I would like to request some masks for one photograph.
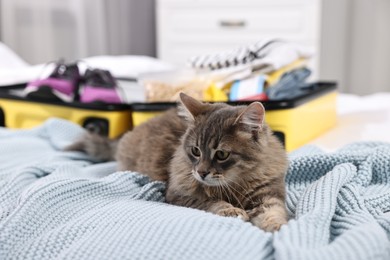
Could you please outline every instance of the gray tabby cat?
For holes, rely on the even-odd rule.
[[[287,220],[284,178],[288,163],[286,154],[281,144],[264,122],[264,108],[261,103],[255,102],[247,106],[232,107],[226,104],[210,104],[202,103],[184,94],[180,94],[181,103],[178,109],[173,109],[138,126],[121,137],[117,144],[96,134],[89,134],[68,148],[68,150],[77,150],[86,152],[93,156],[102,160],[118,160],[118,170],[129,170],[147,174],[152,180],[167,181],[166,201],[171,204],[199,209],[223,216],[238,217],[268,231],[278,230]]]

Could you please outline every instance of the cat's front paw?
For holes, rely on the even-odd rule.
[[[278,231],[281,227],[283,225],[287,223],[287,219],[283,216],[276,216],[267,212],[260,214],[253,218],[251,218],[251,223],[267,232],[273,232]]]
[[[287,221],[279,219],[279,220],[263,223],[261,226],[262,229],[268,232],[274,232],[280,230],[281,226],[287,223]]]
[[[238,208],[234,207],[230,207],[228,208],[222,209],[217,212],[217,214],[222,216],[229,217],[234,217],[239,218],[245,221],[248,221],[249,219],[249,217],[245,210]]]

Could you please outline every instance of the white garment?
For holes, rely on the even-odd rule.
[[[22,59],[8,47],[0,41],[0,69],[6,68],[5,69],[21,68],[29,66],[29,64]]]
[[[146,73],[167,71],[175,69],[174,65],[162,61],[152,57],[123,55],[124,56],[96,56],[83,59],[88,66],[92,68],[97,68],[109,70],[114,77],[135,78],[142,74]],[[46,64],[42,64],[31,66],[5,45],[0,42],[0,86],[4,86],[18,84],[22,84],[38,78],[47,76],[53,70],[54,66],[46,66]],[[87,68],[80,63],[81,74]]]
[[[299,44],[282,40],[266,39],[251,45],[241,47],[232,51],[198,56],[191,58],[189,62],[192,67],[196,69],[207,69],[214,70],[235,67],[248,67],[253,71],[271,71],[279,69],[282,67],[287,65],[300,58],[311,58],[314,54],[314,50]]]

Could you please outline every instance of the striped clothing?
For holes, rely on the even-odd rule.
[[[193,68],[202,69],[209,69],[213,70],[218,69],[234,66],[248,64],[252,62],[257,59],[261,59],[265,57],[272,49],[277,47],[277,45],[284,44],[284,42],[279,40],[269,40],[265,41],[261,41],[247,46],[243,46],[231,51],[207,55],[197,56],[190,59],[190,64]]]
[[[281,40],[274,39],[272,40],[263,40],[251,45],[243,46],[234,50],[218,53],[192,57],[189,61],[190,66],[195,69],[206,70],[215,70],[238,67],[236,68],[246,67],[250,67],[253,71],[257,71],[261,70],[267,73],[281,68],[301,58],[306,59],[311,58],[314,54],[313,50],[304,46],[299,44]]]

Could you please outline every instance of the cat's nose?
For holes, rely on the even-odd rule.
[[[198,171],[198,173],[202,179],[206,179],[204,178],[211,172],[209,171]]]

